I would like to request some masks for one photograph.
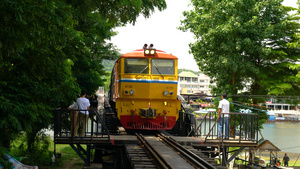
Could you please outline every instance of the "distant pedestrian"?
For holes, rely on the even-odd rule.
[[[95,95],[91,95],[89,98],[89,99],[91,106],[90,107],[94,109],[97,109],[98,105],[97,96]]]
[[[285,152],[285,156],[283,158],[284,166],[287,166],[288,168],[288,163],[290,159],[289,158]]]
[[[227,99],[227,94],[223,93],[225,94],[222,94],[222,99],[219,103],[218,109],[219,107],[218,114],[218,119],[217,119],[219,123],[218,126],[219,124],[218,130],[219,128],[218,135],[219,138],[222,137],[221,133],[223,133],[223,126],[225,126],[225,139],[229,139],[229,115],[230,109],[229,111],[230,104],[228,100]],[[224,125],[223,123],[224,121]]]

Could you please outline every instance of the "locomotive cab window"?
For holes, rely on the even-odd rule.
[[[137,59],[127,58],[125,59],[124,72],[127,73],[132,73],[145,74],[149,74],[149,63],[148,59]]]
[[[151,74],[159,74],[174,75],[174,60],[155,59],[152,59],[151,64]]]

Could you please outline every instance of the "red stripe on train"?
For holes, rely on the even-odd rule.
[[[120,121],[124,128],[129,129],[151,130],[171,130],[174,126],[176,123],[176,117],[174,116],[166,116],[166,121],[164,116],[158,116],[154,119],[146,118],[141,118],[141,117],[136,115],[133,117],[130,115],[121,115],[120,117]]]

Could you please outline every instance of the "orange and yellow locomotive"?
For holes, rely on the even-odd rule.
[[[156,130],[169,130],[173,128],[179,116],[179,112],[181,108],[181,101],[177,99],[178,63],[178,58],[172,55],[162,51],[151,48],[153,47],[147,48],[145,44],[144,49],[136,50],[132,52],[124,54],[115,62],[115,65],[112,72],[109,98],[110,96],[110,102],[115,110],[120,121],[124,128],[129,129]]]

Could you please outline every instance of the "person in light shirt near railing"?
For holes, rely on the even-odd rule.
[[[79,109],[77,104],[75,100],[74,103],[68,107],[68,110],[72,110],[70,111],[71,127],[71,136],[74,137],[74,129],[77,124],[78,116],[78,109]],[[77,137],[77,132],[76,135]]]
[[[80,137],[83,137],[85,132],[86,126],[87,121],[89,116],[89,111],[88,111],[90,108],[90,102],[86,97],[86,92],[87,91],[83,90],[81,92],[81,97],[77,99],[76,104],[78,105],[78,109],[80,110],[78,115],[78,119],[75,125],[74,133],[74,137],[77,137],[78,127],[79,129],[80,122],[82,122],[82,127],[83,125],[81,132]]]
[[[219,107],[218,114],[218,137],[221,138],[223,130],[223,126],[225,126],[225,139],[229,139],[229,114],[227,114],[231,111],[229,109],[230,105],[229,101],[227,99],[227,94],[223,93],[225,94],[222,94],[222,99],[219,103],[218,109]],[[223,123],[224,121],[224,125]]]

